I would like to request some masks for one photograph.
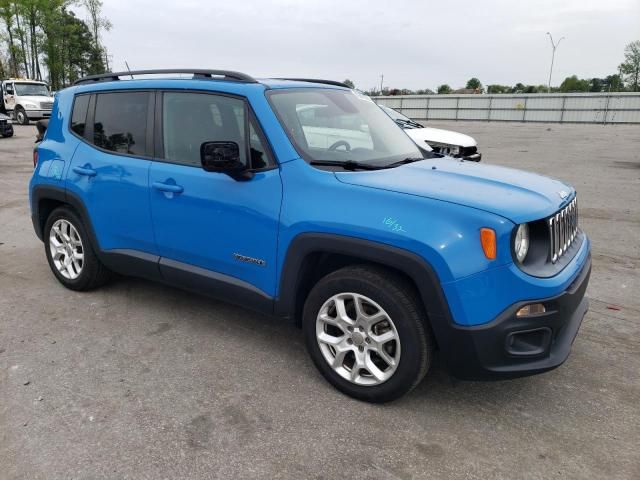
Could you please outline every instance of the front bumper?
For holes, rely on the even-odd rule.
[[[443,352],[452,375],[462,379],[479,380],[498,380],[541,373],[558,367],[567,359],[583,318],[588,309],[588,301],[585,294],[591,271],[591,259],[590,254],[577,277],[562,294],[549,298],[519,302],[509,307],[489,324],[467,327],[452,325],[448,336],[447,347]],[[543,303],[546,309],[546,313],[525,317],[517,317],[516,312],[526,304]]]
[[[25,110],[26,113],[29,119],[31,119],[50,118],[52,110]]]

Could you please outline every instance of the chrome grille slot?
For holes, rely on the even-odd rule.
[[[40,102],[40,108],[44,110],[47,110],[52,109],[53,105],[53,103],[51,102]]]
[[[570,247],[577,236],[578,232],[578,207],[577,198],[575,198],[566,206],[548,219],[550,239],[550,256],[552,263],[556,263],[566,252]]]

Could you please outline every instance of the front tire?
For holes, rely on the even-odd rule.
[[[59,207],[52,212],[46,222],[44,230],[44,239],[46,256],[50,267],[56,278],[67,288],[78,291],[86,291],[94,289],[106,283],[109,277],[109,272],[100,261],[95,253],[84,225],[76,213],[70,207]]]
[[[411,391],[423,379],[430,365],[433,351],[433,342],[419,297],[412,285],[403,277],[380,267],[362,265],[346,267],[332,273],[320,280],[311,291],[306,301],[303,316],[303,328],[308,351],[317,368],[334,387],[348,395],[361,400],[378,403],[394,400]]]
[[[25,110],[21,107],[17,107],[16,110],[16,115],[15,113],[16,121],[21,125],[29,125],[29,118]]]

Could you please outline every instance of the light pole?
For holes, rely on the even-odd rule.
[[[380,94],[382,95],[383,88],[383,84],[384,76],[385,75],[381,74],[380,89]]]
[[[554,59],[556,50],[560,43],[565,37],[561,37],[556,44],[555,44],[552,36],[550,32],[546,32],[549,37],[552,45],[552,54],[550,70],[548,84],[548,93],[550,93],[551,86],[552,70],[553,72]]]

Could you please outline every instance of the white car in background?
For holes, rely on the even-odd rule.
[[[481,155],[478,151],[476,141],[473,137],[460,133],[448,130],[426,127],[412,120],[395,110],[383,105],[379,105],[399,126],[406,130],[406,132],[419,147],[423,148],[430,147],[429,149],[441,154],[466,160],[479,162],[481,159]]]

